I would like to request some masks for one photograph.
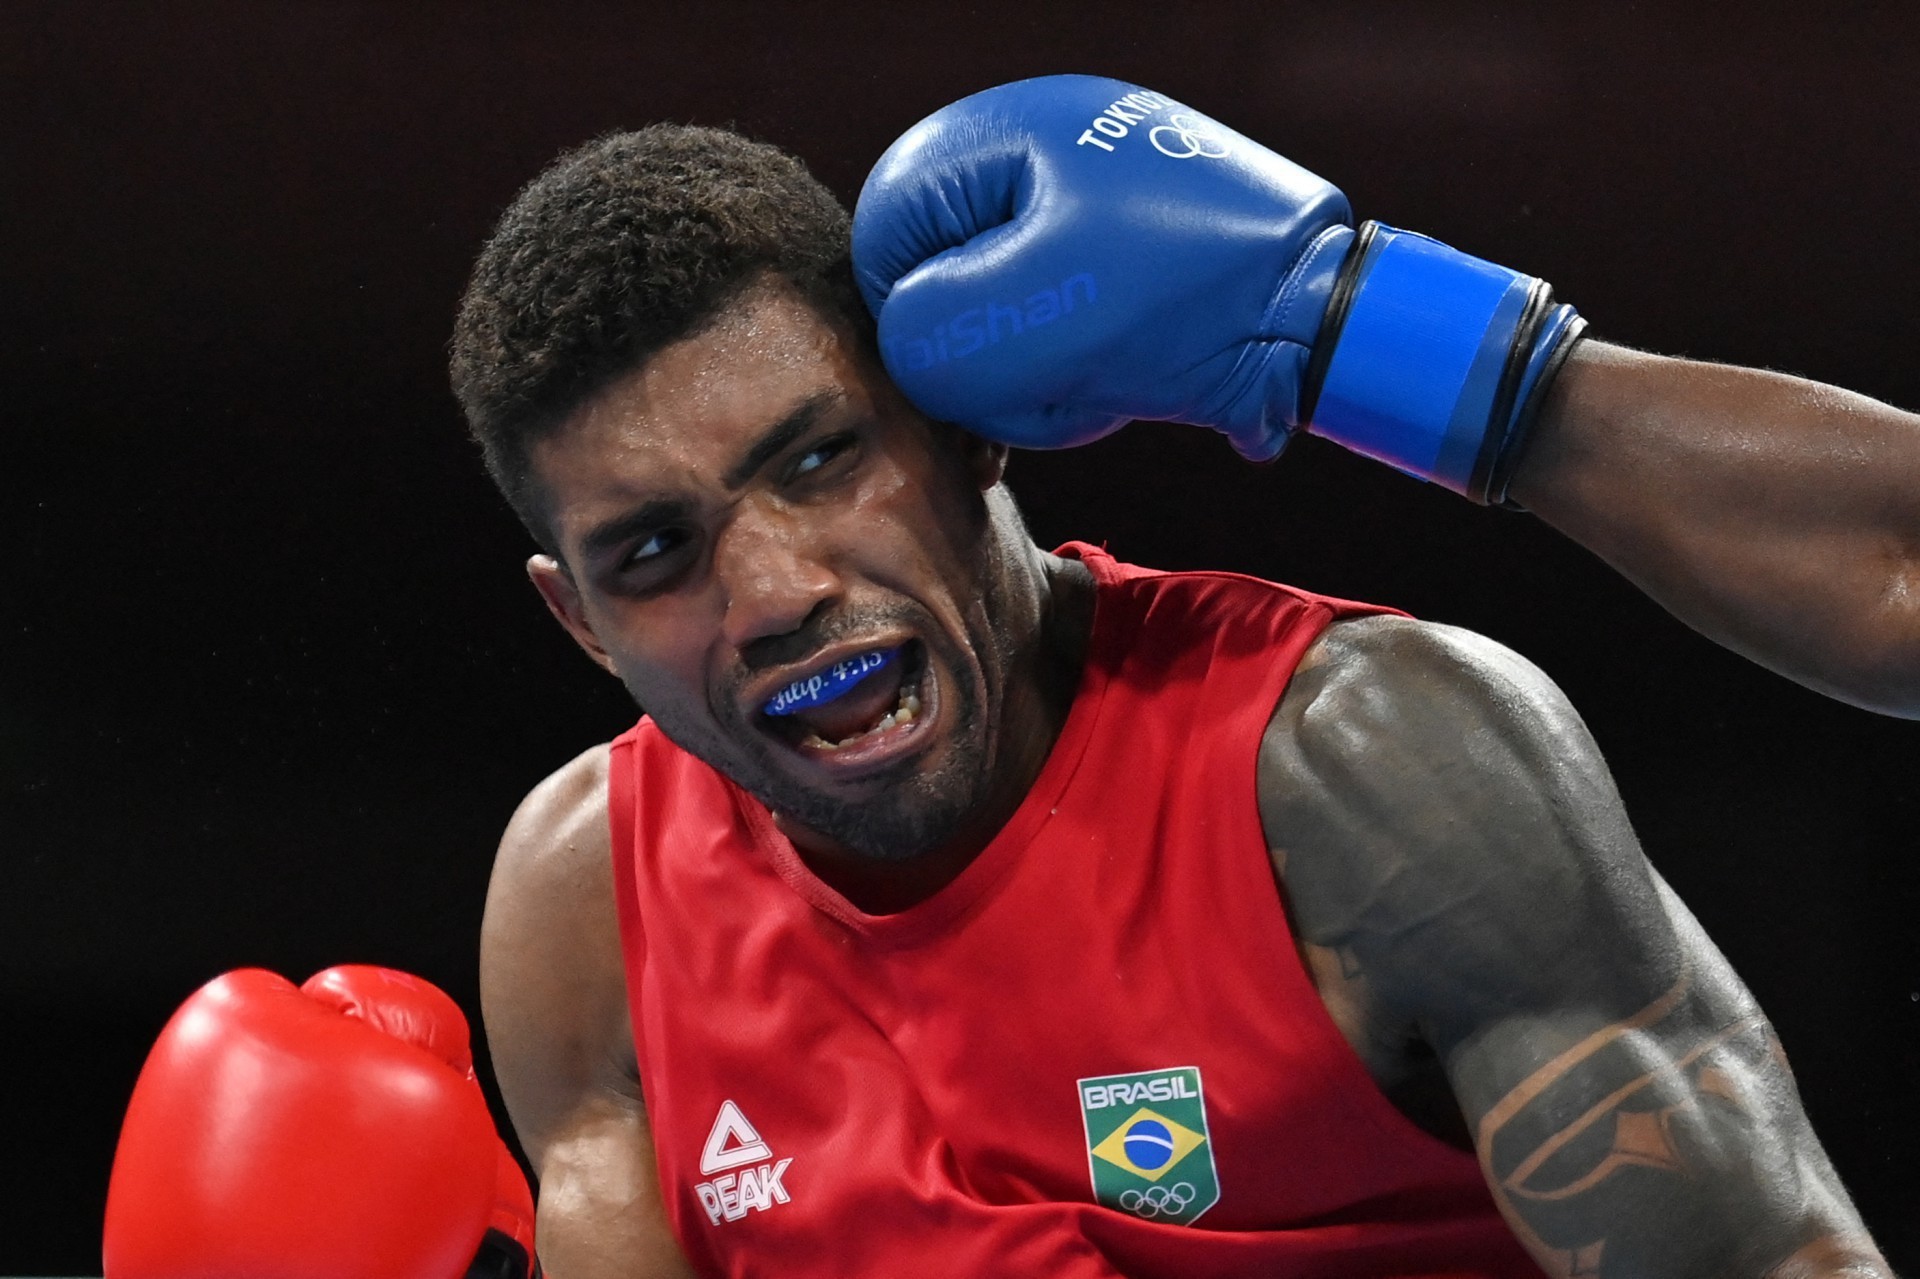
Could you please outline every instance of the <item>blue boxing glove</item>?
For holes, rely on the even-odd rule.
[[[1346,198],[1327,182],[1167,96],[1106,78],[1054,75],[993,88],[938,111],[897,140],[869,175],[854,216],[852,257],[890,375],[924,412],[1016,446],[1063,447],[1086,443],[1136,419],[1183,421],[1222,430],[1245,457],[1269,459],[1301,428],[1483,502],[1500,502],[1531,410],[1584,324],[1542,281],[1472,258],[1427,238],[1369,222],[1355,230]]]

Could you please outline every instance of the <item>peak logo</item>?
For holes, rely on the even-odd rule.
[[[712,1225],[739,1220],[752,1211],[763,1211],[791,1201],[782,1180],[793,1158],[774,1159],[771,1149],[731,1099],[722,1102],[705,1143],[699,1166],[701,1174],[712,1179],[695,1185],[695,1192]]]
[[[1221,1194],[1210,1142],[1202,1081],[1197,1067],[1180,1067],[1076,1081],[1088,1147],[1090,1175],[1095,1202],[1136,1216],[1179,1224],[1190,1223],[1218,1202]]]

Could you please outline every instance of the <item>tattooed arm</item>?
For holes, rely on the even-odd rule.
[[[1496,1200],[1511,1227],[1547,1272],[1557,1276],[1802,1276],[1888,1274],[1809,1126],[1777,1040],[1743,984],[1641,854],[1606,769],[1578,717],[1540,671],[1491,641],[1450,628],[1396,619],[1369,619],[1333,626],[1310,653],[1276,712],[1261,751],[1261,807],[1298,935],[1331,1012],[1391,1098],[1435,1132],[1447,1126],[1416,1110],[1423,1061],[1449,1085]]]

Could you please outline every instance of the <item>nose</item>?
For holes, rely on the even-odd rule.
[[[839,598],[844,586],[819,540],[792,512],[748,499],[738,505],[714,547],[714,573],[724,592],[725,609],[722,627],[725,640],[737,650],[755,641],[794,632],[821,603]]]

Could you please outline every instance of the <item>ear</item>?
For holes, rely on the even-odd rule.
[[[1001,482],[1005,475],[1010,451],[1008,445],[987,439],[960,428],[955,428],[958,432],[962,451],[971,475],[982,492],[988,491]]]
[[[568,572],[553,556],[537,553],[527,561],[527,574],[552,615],[589,657],[609,673],[617,673],[611,659],[601,645],[586,617],[578,588]]]

